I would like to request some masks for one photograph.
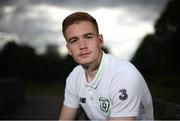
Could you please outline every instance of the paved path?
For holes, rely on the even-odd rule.
[[[26,100],[24,101],[19,105],[18,105],[12,109],[5,112],[4,112],[3,116],[0,117],[0,119],[9,120],[57,120],[59,115],[60,110],[62,103],[62,97],[54,96],[26,96]]]

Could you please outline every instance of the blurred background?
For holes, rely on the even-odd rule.
[[[0,0],[0,86],[0,119],[57,119],[58,117],[63,98],[65,82],[66,78],[76,64],[67,54],[66,44],[61,31],[61,25],[64,18],[73,12],[80,11],[84,11],[89,13],[96,18],[99,25],[100,33],[102,33],[105,41],[104,50],[120,58],[131,61],[139,70],[145,78],[152,94],[155,110],[155,119],[180,119],[180,98],[178,92],[180,92],[180,64],[179,58],[180,34],[178,34],[180,30],[180,1],[176,0],[102,0],[98,1],[78,0],[74,1],[68,0]]]

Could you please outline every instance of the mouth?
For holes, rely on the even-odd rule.
[[[79,57],[83,58],[87,58],[91,53],[92,52],[83,52],[79,54]]]

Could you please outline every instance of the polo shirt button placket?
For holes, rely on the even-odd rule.
[[[89,95],[91,100],[94,101],[95,97],[94,99],[94,94],[92,93],[94,93],[92,88],[88,88]]]

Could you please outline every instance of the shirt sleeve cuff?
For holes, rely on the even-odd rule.
[[[76,104],[72,105],[74,104],[70,104],[66,102],[63,103],[63,104],[68,107],[73,108],[79,108],[79,105],[74,105]]]
[[[111,112],[110,117],[137,117],[138,116],[138,112],[133,112],[131,113],[112,113]]]

